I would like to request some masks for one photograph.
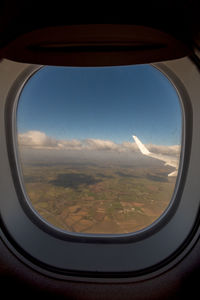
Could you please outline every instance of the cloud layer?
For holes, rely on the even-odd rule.
[[[108,140],[93,139],[75,140],[77,139],[69,140],[59,140],[49,137],[45,133],[38,131],[27,131],[29,132],[18,134],[18,140],[19,146],[28,148],[37,149],[42,149],[71,150],[75,150],[104,151],[125,152],[129,151],[130,152],[139,152],[138,146],[134,143],[129,142],[125,142],[118,144],[112,141]],[[150,145],[146,145],[149,150],[155,153],[168,154],[172,155],[176,155],[180,153],[180,145],[168,146],[161,146],[149,144]]]

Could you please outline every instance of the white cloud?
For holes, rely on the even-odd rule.
[[[139,150],[136,144],[137,143],[125,142],[124,142],[120,145],[122,145],[122,151],[127,151],[127,150],[135,152],[139,152]]]
[[[148,144],[150,145],[146,145],[149,150],[150,151],[156,153],[166,154],[171,155],[176,155],[180,153],[181,146],[179,145],[168,146],[156,145]]]
[[[45,133],[38,131],[28,131],[28,132],[21,134],[18,135],[18,140],[20,145],[23,146],[31,147],[36,148],[41,147],[39,148],[48,147],[56,147],[58,142],[56,141],[58,140],[48,137]]]
[[[82,149],[82,145],[81,141],[73,139],[74,140],[59,140],[57,143],[57,147],[60,149],[75,150],[80,150]]]
[[[96,151],[131,152],[139,152],[137,145],[133,142],[123,142],[122,144],[118,144],[110,140],[91,139],[79,140],[74,139],[72,140],[58,140],[47,136],[44,132],[36,131],[27,131],[29,132],[18,134],[18,141],[20,146],[35,149],[52,149],[63,150],[83,150]],[[180,153],[180,145],[168,146],[161,146],[155,145],[149,144],[151,145],[146,145],[149,150],[155,153],[165,154],[176,155]]]
[[[118,151],[119,149],[119,145],[113,142],[108,140],[92,139],[87,139],[84,141],[84,145],[87,150],[108,150]]]

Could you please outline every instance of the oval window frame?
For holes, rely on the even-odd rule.
[[[13,228],[10,227],[9,234],[11,236],[15,236],[15,240],[18,240],[17,247],[23,253],[23,257],[27,258],[27,262],[31,262],[43,272],[45,270],[55,276],[64,276],[65,278],[71,276],[75,277],[80,275],[88,279],[92,277],[109,278],[131,278],[149,273],[159,269],[161,266],[165,265],[166,261],[162,259],[162,263],[153,264],[151,267],[143,268],[135,268],[138,270],[127,270],[124,272],[121,267],[118,259],[114,256],[114,261],[110,264],[109,268],[105,268],[105,263],[102,271],[98,263],[92,267],[93,271],[87,269],[85,271],[81,263],[77,271],[77,267],[70,269],[60,267],[54,260],[51,264],[51,256],[48,256],[49,263],[45,262],[44,256],[39,258],[37,255],[32,255],[31,251],[27,251],[26,247],[22,246],[24,239],[23,237],[20,241],[19,234],[18,236],[14,234]],[[17,193],[17,200],[21,206],[22,197],[19,193],[19,188],[20,184],[16,162],[15,152],[13,141],[15,133],[15,129],[13,125],[14,120],[13,109],[13,101],[19,96],[21,88],[23,88],[24,79],[32,73],[39,66],[29,66],[17,79],[10,90],[7,100],[6,109],[6,131],[7,146],[13,179]],[[182,100],[184,101],[184,105],[185,117],[187,125],[184,132],[184,142],[187,135],[187,145],[182,146],[182,154],[184,151],[184,159],[179,162],[183,172],[182,172],[177,193],[179,193],[176,203],[177,208],[180,201],[186,177],[189,162],[191,141],[190,140],[192,129],[192,120],[188,117],[192,112],[190,104],[190,100],[186,90],[176,75],[164,64],[158,63],[157,66],[167,73],[170,78],[176,81],[176,88],[179,84],[181,87]],[[132,245],[141,244],[144,240],[152,237],[161,230],[161,226],[168,224],[169,220],[163,222],[163,220],[158,221],[159,228],[151,228],[142,234],[141,231],[137,237],[134,233],[134,239],[128,241],[127,239],[120,236],[120,241],[108,236],[109,240],[100,239],[96,240],[95,237],[92,237],[92,248],[97,250],[97,254],[102,254],[102,246],[109,246],[111,251],[110,258],[116,249],[112,246],[116,246],[121,252],[123,244],[127,246]],[[49,237],[61,241],[62,237],[59,233],[56,237],[52,235],[52,230],[47,230],[46,226],[39,226],[38,218],[35,220],[30,216],[28,210],[26,213],[31,224],[49,235]],[[75,240],[74,236],[68,240],[70,250],[72,245],[91,245],[91,242],[85,234],[81,241]],[[170,207],[170,217],[172,218],[175,213],[175,210],[172,214],[172,210]],[[3,223],[7,226],[6,218],[4,218]],[[34,243],[38,242],[37,237],[34,237]],[[12,109],[12,121],[9,115]],[[142,248],[139,245],[137,252]],[[87,255],[89,261],[91,257]],[[14,164],[16,168],[12,168]],[[138,255],[141,257],[142,253]],[[115,263],[117,263],[117,268]]]
[[[25,211],[36,224],[43,230],[48,232],[53,235],[63,239],[70,240],[76,239],[84,241],[87,239],[95,243],[114,243],[131,242],[134,240],[143,239],[143,237],[150,235],[155,231],[157,231],[157,224],[160,228],[162,222],[162,227],[166,223],[172,214],[172,210],[176,211],[175,210],[179,203],[174,204],[174,202],[177,202],[176,197],[177,191],[180,184],[180,179],[182,171],[183,166],[182,165],[183,157],[185,146],[185,123],[184,104],[180,95],[179,91],[172,80],[167,74],[169,71],[162,63],[155,64],[149,64],[163,74],[173,87],[175,89],[180,102],[180,107],[182,115],[181,149],[180,154],[178,172],[174,189],[171,199],[167,207],[163,212],[156,220],[146,227],[140,230],[134,232],[118,234],[91,234],[65,231],[60,228],[55,226],[44,219],[37,211],[32,205],[28,195],[26,191],[21,164],[19,156],[18,144],[17,139],[17,127],[16,123],[17,115],[17,110],[18,104],[20,100],[20,95],[23,89],[28,82],[30,78],[36,74],[40,70],[46,66],[34,66],[30,74],[23,83],[23,85],[14,101],[13,110],[13,128],[14,132],[13,136],[14,144],[14,148],[16,163],[17,171],[19,175],[19,179],[22,192],[23,196],[19,198],[22,199],[21,204]]]

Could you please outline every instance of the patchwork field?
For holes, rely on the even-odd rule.
[[[157,166],[149,168],[139,167],[123,167],[116,165],[80,164],[37,164],[25,164],[23,168],[25,187],[28,197],[34,208],[47,222],[61,229],[71,232],[105,234],[118,234],[138,231],[148,226],[161,216],[168,206],[173,194],[176,178],[166,176],[171,169],[167,167],[163,167]]]

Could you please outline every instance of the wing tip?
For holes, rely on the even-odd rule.
[[[147,156],[151,153],[149,151],[145,146],[139,139],[137,136],[132,135],[133,138],[142,154],[147,155]]]

